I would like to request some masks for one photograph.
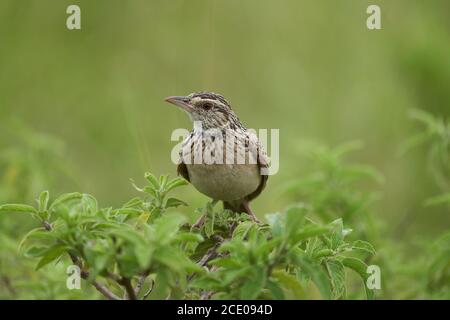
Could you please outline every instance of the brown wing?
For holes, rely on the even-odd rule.
[[[185,139],[182,144],[182,147],[179,152],[179,157],[177,169],[177,174],[185,179],[190,182],[189,174],[187,168],[186,164],[183,161],[183,148],[184,148],[188,145],[190,145],[191,151],[191,153],[193,153],[193,149],[194,144],[192,143],[193,139],[193,132],[191,132]]]
[[[187,168],[187,166],[180,160],[180,161],[177,167],[177,174],[185,179],[190,182],[189,175]]]
[[[256,143],[257,147],[257,162],[261,173],[261,167],[262,168],[267,168],[269,167],[269,163],[267,155],[264,149],[259,141],[256,136],[250,136],[249,141],[249,143]],[[246,198],[249,202],[250,201],[257,197],[264,189],[267,183],[268,177],[270,176],[261,174],[261,179],[260,183],[255,191],[247,196]]]

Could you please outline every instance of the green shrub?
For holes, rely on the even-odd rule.
[[[187,204],[181,200],[169,196],[170,191],[188,183],[180,178],[169,180],[167,176],[156,177],[148,172],[145,176],[147,183],[143,188],[134,187],[145,195],[132,199],[119,208],[100,208],[93,195],[78,193],[64,194],[51,201],[48,191],[40,193],[37,208],[23,204],[7,204],[0,206],[0,213],[29,214],[42,225],[28,232],[20,244],[20,250],[25,256],[37,259],[36,270],[67,259],[80,268],[82,277],[109,299],[182,298],[200,299],[211,298],[253,299],[314,298],[319,297],[337,299],[346,297],[346,269],[354,270],[365,282],[367,276],[365,258],[375,253],[372,245],[364,241],[348,241],[346,237],[352,230],[344,228],[341,218],[326,224],[320,224],[308,218],[308,209],[301,205],[289,207],[285,212],[266,215],[268,224],[257,224],[251,221],[243,214],[236,214],[226,210],[217,210],[210,204],[198,211],[208,216],[201,228],[193,228],[186,220],[184,216],[168,210]],[[367,298],[373,298],[373,291],[366,290]],[[307,290],[313,284],[318,290]]]

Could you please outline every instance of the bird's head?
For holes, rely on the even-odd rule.
[[[166,98],[165,101],[175,105],[187,112],[192,121],[201,121],[203,129],[218,128],[225,128],[236,123],[236,121],[239,121],[232,110],[230,105],[222,95],[214,93],[201,92],[197,93],[193,93],[186,96],[171,96]]]

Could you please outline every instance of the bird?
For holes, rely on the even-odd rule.
[[[199,192],[211,198],[214,205],[219,201],[223,201],[223,207],[234,212],[248,214],[253,221],[260,222],[249,206],[249,202],[259,196],[267,184],[269,163],[267,155],[262,145],[253,131],[246,128],[232,109],[230,104],[222,95],[211,92],[195,92],[185,96],[168,96],[165,101],[178,107],[187,113],[194,124],[193,128],[182,142],[177,169],[177,173],[192,184]],[[205,219],[204,215],[192,226],[199,227],[204,223]]]

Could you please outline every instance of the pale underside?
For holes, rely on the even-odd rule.
[[[203,134],[204,136],[193,134],[187,137],[183,145],[180,156],[181,156],[178,172],[185,178],[190,181],[195,188],[212,199],[226,201],[245,200],[249,201],[257,196],[263,189],[267,180],[267,175],[261,175],[261,167],[267,167],[267,158],[256,136],[246,132],[240,132],[240,139],[236,139],[233,144],[229,144],[219,139]],[[223,159],[222,163],[217,163],[206,164],[204,158],[205,153],[215,155],[220,154],[219,158]],[[202,162],[193,161],[197,159],[200,152],[202,155]],[[234,162],[227,161],[232,153]],[[186,150],[192,151],[186,158]]]
[[[255,191],[261,183],[262,179],[258,164],[190,164],[186,165],[190,181],[195,188],[202,193],[213,199],[227,201],[242,199]]]

